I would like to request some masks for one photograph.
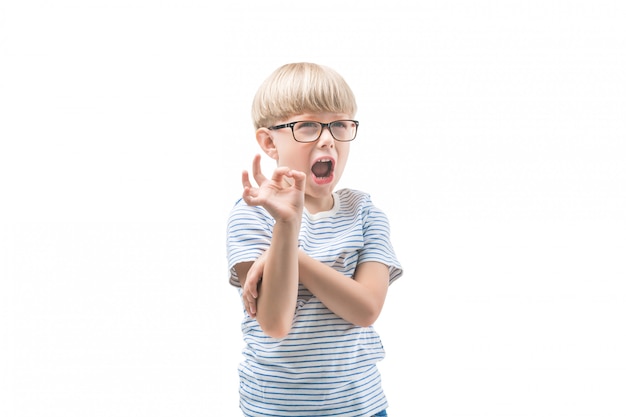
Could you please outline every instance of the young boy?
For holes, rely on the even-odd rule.
[[[281,66],[261,85],[254,99],[252,112],[257,142],[265,153],[278,164],[270,178],[262,174],[259,154],[253,159],[252,172],[256,185],[252,185],[247,171],[242,174],[243,196],[233,208],[228,222],[227,249],[230,283],[238,288],[245,308],[243,321],[244,359],[240,366],[240,406],[245,416],[386,416],[387,401],[382,388],[377,363],[386,355],[379,337],[372,326],[382,310],[389,284],[403,274],[393,249],[387,216],[372,204],[369,195],[352,189],[334,190],[346,165],[351,141],[356,138],[359,123],[354,118],[357,108],[353,93],[343,78],[331,68],[309,63],[297,63]]]

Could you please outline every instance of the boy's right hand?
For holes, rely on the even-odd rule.
[[[306,175],[302,172],[293,170],[287,167],[281,166],[277,167],[272,175],[271,179],[266,178],[261,171],[260,161],[261,159],[260,155],[255,155],[253,162],[253,175],[258,187],[253,187],[250,181],[248,172],[244,170],[242,174],[243,196],[244,201],[249,205],[264,207],[274,218],[277,222],[280,221],[286,222],[293,221],[300,222],[304,205],[304,196]]]

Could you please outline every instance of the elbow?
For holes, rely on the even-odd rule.
[[[285,338],[288,334],[290,332],[286,331],[277,330],[271,329],[273,330],[269,330],[265,331],[264,329],[264,333],[268,336],[274,339],[281,339]]]
[[[373,325],[377,320],[383,308],[381,307],[373,305],[359,313],[352,322],[354,324],[361,327],[368,327]]]
[[[368,327],[373,325],[376,321],[378,317],[378,314],[373,314],[369,315],[365,315],[361,317],[358,318],[353,324],[354,324],[361,327]]]
[[[286,320],[273,320],[265,321],[257,319],[260,327],[264,334],[272,338],[277,339],[281,339],[287,336],[291,329],[291,321],[287,322]]]

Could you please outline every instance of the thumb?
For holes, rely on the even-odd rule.
[[[293,180],[294,178],[294,187],[300,191],[304,191],[306,186],[306,174],[300,171],[295,171],[295,170],[291,172],[292,176]]]

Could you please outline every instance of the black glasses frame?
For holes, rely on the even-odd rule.
[[[295,141],[302,143],[309,143],[316,142],[321,136],[325,127],[328,129],[332,137],[336,140],[340,142],[349,142],[355,139],[358,132],[359,122],[356,120],[344,119],[336,120],[328,123],[324,123],[315,121],[296,121],[284,124],[268,127],[269,130],[277,130],[285,128],[290,128],[292,132],[292,136]],[[295,124],[304,122],[305,123],[316,123],[321,125],[320,133],[316,139],[309,141],[301,141],[296,139],[294,129]],[[341,139],[337,139],[334,135],[331,128],[332,124],[339,122],[353,122],[355,125],[355,133],[353,138],[348,140]]]

